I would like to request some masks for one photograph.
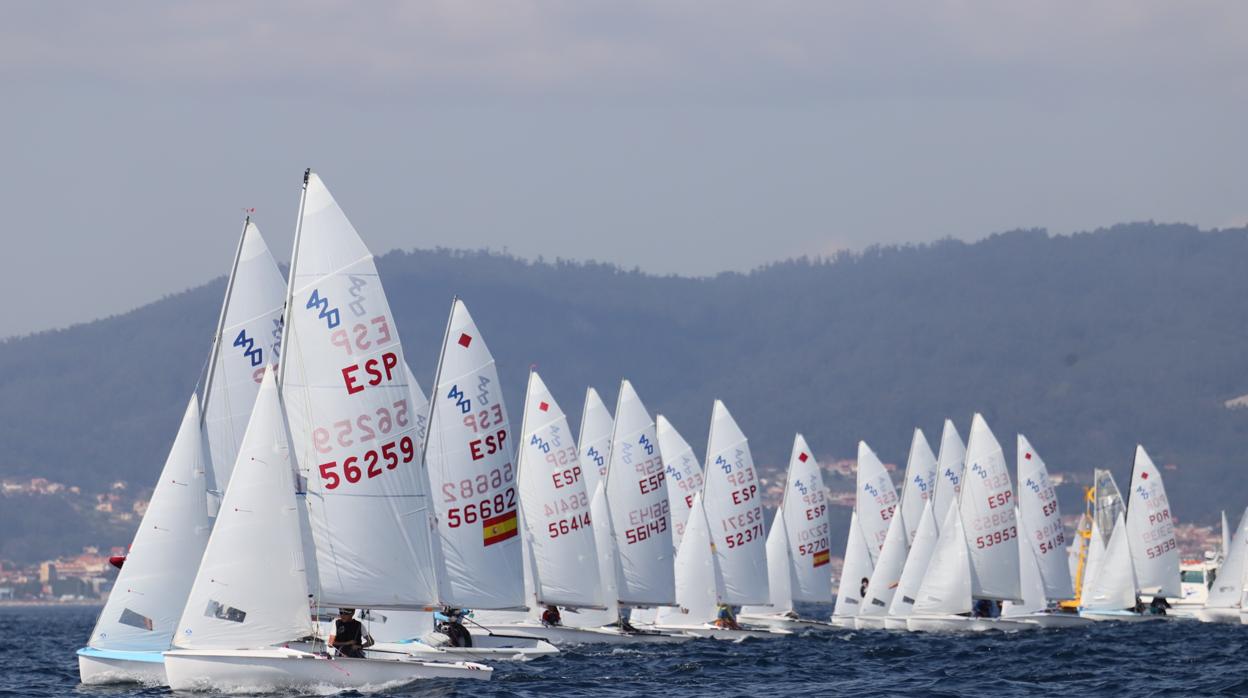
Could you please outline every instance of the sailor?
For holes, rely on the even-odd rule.
[[[340,608],[338,617],[335,621],[334,633],[329,636],[329,644],[337,650],[340,655],[352,658],[364,658],[363,648],[373,645],[371,638],[366,638],[364,633],[362,624],[354,618],[355,609],[345,608]]]
[[[473,647],[471,635],[462,622],[468,613],[465,609],[446,607],[440,612],[434,612],[435,631],[445,634],[449,639],[452,647]]]
[[[556,605],[547,605],[541,616],[542,623],[547,626],[561,626],[561,615]]]
[[[1159,595],[1154,597],[1149,606],[1148,612],[1153,615],[1166,615],[1166,609],[1172,608],[1170,604],[1163,596]]]
[[[737,621],[731,607],[726,604],[719,604],[715,624],[717,628],[736,630],[743,630]]]
[[[866,592],[868,588],[869,584],[869,577],[862,577],[860,584],[860,597],[865,599]]]

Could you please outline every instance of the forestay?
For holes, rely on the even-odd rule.
[[[938,523],[943,521],[948,511],[959,498],[964,469],[966,450],[963,442],[952,421],[946,419],[943,426],[937,464],[938,478],[934,494],[935,505],[933,513]]]
[[[761,490],[746,437],[722,402],[718,400],[714,402],[707,449],[705,483],[703,502],[713,550],[724,584],[719,602],[735,605],[768,603],[769,599],[767,574],[765,520],[761,502]]]
[[[929,499],[920,516],[919,526],[904,565],[889,611],[890,616],[903,618],[911,615],[914,603],[938,541],[938,533],[933,512],[935,499]]]
[[[956,615],[970,612],[972,607],[972,573],[962,520],[956,508],[951,508],[940,528],[939,539],[918,594],[913,610],[914,615]]]
[[[523,426],[518,457],[519,493],[527,542],[531,552],[537,603],[577,607],[603,605],[601,586],[597,573],[597,556],[590,501],[576,443],[571,433],[566,416],[538,373],[531,370],[525,400]]]
[[[797,434],[794,439],[781,506],[774,525],[783,526],[788,549],[785,557],[792,569],[792,600],[808,602],[827,602],[830,591],[830,518],[828,495],[821,470],[809,446],[801,434]],[[772,544],[769,537],[768,550]]]
[[[1020,543],[1020,547],[1029,547],[1042,582],[1045,598],[1056,600],[1073,598],[1074,592],[1065,548],[1066,539],[1055,489],[1050,481],[1045,464],[1025,437],[1021,434],[1017,436],[1018,499],[1018,515],[1024,543]]]
[[[198,401],[192,396],[127,556],[91,635],[90,646],[98,649],[148,651],[168,649],[208,540],[209,525],[206,507],[204,448],[201,437]]]
[[[1098,523],[1093,521],[1089,538],[1087,552],[1084,562],[1084,569],[1082,583],[1080,589],[1080,606],[1085,608],[1092,597],[1097,575],[1105,556],[1105,540]]]
[[[294,460],[307,489],[305,499],[316,561],[317,578],[312,590],[322,605],[380,608],[425,607],[437,598],[430,560],[428,481],[420,463],[417,431],[398,333],[372,256],[317,174],[307,173],[292,262],[279,383],[290,428]]]
[[[263,379],[254,410],[243,439],[233,474],[182,616],[174,643],[179,648],[254,648],[278,644],[311,635],[314,631],[310,615],[307,576],[300,537],[300,512],[296,500],[289,446],[273,373],[268,371]]]
[[[862,605],[862,581],[869,580],[872,570],[870,553],[858,522],[858,513],[853,511],[847,539],[843,566],[833,613],[833,618],[851,618],[857,615]]]
[[[1137,446],[1132,476],[1130,498],[1126,519],[1132,564],[1140,593],[1174,597],[1181,597],[1179,553],[1167,495],[1160,472],[1141,446]]]
[[[904,523],[905,538],[907,546],[911,545],[916,534],[922,510],[934,492],[937,480],[937,459],[921,429],[915,428],[908,457],[902,497],[901,512]]]
[[[282,339],[282,313],[286,296],[286,282],[257,227],[248,219],[245,223],[226,290],[204,391],[202,422],[210,456],[210,487],[221,493],[226,489],[265,369],[277,365]]]
[[[1226,543],[1227,551],[1225,559],[1209,592],[1206,606],[1212,608],[1232,608],[1241,606],[1241,597],[1244,591],[1245,569],[1248,558],[1248,508],[1241,516],[1239,526]]]
[[[586,486],[591,495],[606,478],[614,422],[610,412],[595,389],[591,387],[587,389],[582,414],[578,445],[581,461],[585,469]]]
[[[524,606],[521,545],[519,537],[518,502],[513,459],[512,434],[493,357],[464,303],[457,299],[453,301],[432,396],[429,436],[424,453],[437,510],[439,547],[444,565],[439,582],[442,603],[449,606],[479,609],[503,609]],[[565,460],[575,456],[571,434],[565,434],[561,442],[566,449]]]
[[[876,564],[886,538],[889,525],[899,502],[895,488],[888,473],[872,449],[861,440],[858,445],[855,510],[859,518],[859,524],[868,547],[872,566]]]
[[[621,604],[641,606],[672,605],[675,600],[671,519],[663,462],[657,445],[655,424],[629,381],[623,380],[621,385],[615,412],[615,422],[606,481],[606,493],[618,564],[618,599]]]
[[[694,495],[701,491],[704,480],[701,466],[691,447],[670,422],[660,414],[656,419],[656,430],[659,447],[665,467],[670,508],[673,522],[672,534],[674,547],[678,549],[689,515]]]
[[[977,414],[973,418],[966,458],[966,466],[960,503],[961,517],[973,572],[972,595],[977,598],[1004,600],[1021,600],[1020,593],[1018,559],[1018,530],[1011,479],[1002,449],[981,415]]]

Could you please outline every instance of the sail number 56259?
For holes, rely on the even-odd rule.
[[[380,449],[367,451],[363,457],[349,456],[341,461],[342,476],[337,471],[340,463],[335,461],[319,464],[319,472],[327,490],[333,490],[339,487],[343,479],[352,484],[360,482],[366,476],[370,479],[377,477],[387,470],[394,470],[400,462],[405,464],[413,461],[416,457],[415,446],[410,436],[404,436],[396,442],[390,442],[382,445]]]

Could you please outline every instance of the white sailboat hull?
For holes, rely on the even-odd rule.
[[[856,628],[855,616],[841,616],[833,615],[830,619],[831,624],[835,627],[852,630]]]
[[[535,636],[557,647],[570,645],[591,644],[631,644],[654,643],[675,643],[689,641],[693,637],[682,633],[662,632],[656,629],[644,628],[634,632],[625,632],[615,627],[582,628],[567,626],[549,626],[535,622],[521,622],[513,625],[505,626],[505,630],[512,630]],[[503,628],[490,628],[495,631]]]
[[[1237,624],[1241,623],[1241,610],[1238,608],[1204,608],[1197,610],[1194,614],[1195,618],[1203,622]]]
[[[453,663],[435,663],[409,659],[356,659],[341,657],[330,658],[288,648],[267,648],[254,650],[172,650],[165,653],[165,665],[170,687],[176,691],[196,691],[265,692],[330,688],[347,689],[374,689],[396,687],[418,680],[439,678],[490,680],[493,670],[487,666],[465,662]]]
[[[472,634],[473,647],[455,647],[447,645],[430,645],[418,639],[399,642],[379,642],[369,648],[369,653],[388,653],[408,656],[427,661],[528,661],[539,657],[558,654],[558,648],[546,640],[534,636],[490,632]]]
[[[167,684],[163,653],[159,651],[125,651],[103,650],[88,647],[77,651],[81,684],[96,685],[122,683],[137,683],[153,686],[163,686]]]
[[[906,617],[887,616],[884,620],[884,628],[887,630],[908,631],[908,627],[907,622],[908,618]]]
[[[792,635],[793,631],[776,628],[770,629],[751,627],[744,627],[740,630],[721,628],[708,624],[700,625],[678,626],[673,625],[655,626],[660,630],[686,633],[695,637],[734,641],[740,641],[746,639],[765,639],[774,637],[778,635]]]
[[[1170,616],[1163,615],[1141,614],[1126,610],[1116,611],[1092,611],[1080,610],[1080,616],[1096,621],[1141,622],[1172,620]]]
[[[906,619],[908,630],[916,632],[952,633],[967,632],[1012,631],[1033,629],[1038,626],[1010,619],[994,618],[976,618],[964,616],[950,615],[935,616],[915,615]]]
[[[772,628],[790,631],[795,633],[810,632],[825,632],[837,629],[831,622],[801,618],[792,618],[779,614],[766,615],[738,614],[738,620]]]
[[[1019,616],[1010,616],[1006,619],[1013,621],[1019,621],[1035,625],[1044,628],[1055,628],[1082,627],[1092,624],[1092,620],[1074,613],[1035,613]]]
[[[854,627],[859,630],[881,630],[886,629],[887,616],[864,616],[860,615],[855,618],[854,623]]]

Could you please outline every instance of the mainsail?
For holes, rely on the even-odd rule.
[[[1004,600],[1021,600],[1018,561],[1018,530],[1011,479],[1001,446],[980,414],[973,417],[966,457],[966,465],[959,507],[972,569],[972,595],[977,598]]]
[[[537,372],[531,370],[526,395],[518,461],[519,492],[526,538],[532,556],[535,593],[538,604],[602,607],[604,603],[597,567],[598,558],[592,524],[590,499],[576,443],[571,433],[566,416]]]
[[[963,476],[966,451],[965,446],[952,421],[946,419],[943,426],[937,462],[938,480],[934,495],[935,504],[933,513],[938,525],[944,520],[948,511],[959,498]]]
[[[314,592],[320,604],[382,608],[422,608],[437,601],[430,540],[428,480],[420,461],[417,429],[399,336],[371,254],[316,173],[307,172],[292,261],[279,380],[280,391],[290,429],[293,460],[306,490],[305,503],[316,558]]]
[[[1043,460],[1024,436],[1020,434],[1017,438],[1017,464],[1019,485],[1018,514],[1020,528],[1023,538],[1020,547],[1031,548],[1030,564],[1035,565],[1043,586],[1044,598],[1052,600],[1072,599],[1074,593],[1066,551],[1066,537],[1055,490],[1050,480]],[[1020,560],[1027,560],[1027,554],[1020,554]],[[1027,563],[1020,570],[1027,571]]]
[[[796,434],[794,441],[781,505],[773,525],[782,527],[787,548],[784,556],[786,564],[791,570],[791,600],[811,602],[828,602],[830,592],[830,521],[829,500],[821,469],[802,434]],[[769,535],[768,554],[770,560],[772,547]]]
[[[678,548],[692,507],[693,497],[702,490],[704,479],[702,469],[692,448],[669,421],[662,414],[656,417],[656,430],[659,447],[664,462],[669,500],[673,522],[672,534],[674,547]]]
[[[673,605],[675,598],[671,517],[663,461],[657,445],[655,424],[629,381],[623,380],[621,385],[615,412],[615,422],[605,486],[605,491],[617,562],[618,599],[621,604],[638,606]]]
[[[443,564],[439,582],[440,600],[444,605],[481,609],[504,609],[524,606],[523,576],[513,439],[494,360],[465,304],[457,298],[452,305],[435,381],[425,459],[437,509],[438,543]],[[576,456],[571,435],[566,433],[565,461]]]
[[[219,493],[225,492],[266,366],[277,365],[282,339],[282,314],[286,293],[286,282],[256,225],[247,218],[228,281],[204,388],[202,423],[210,457],[210,487]]]
[[[713,551],[723,582],[720,602],[734,605],[767,603],[769,599],[767,570],[765,522],[761,501],[761,490],[746,437],[722,402],[716,399],[713,408],[707,450],[703,502]]]
[[[855,510],[858,515],[858,522],[867,545],[872,566],[876,565],[886,537],[889,526],[899,502],[895,488],[887,471],[877,456],[865,442],[860,441],[858,445]]]
[[[1143,594],[1177,597],[1181,596],[1180,579],[1180,561],[1173,520],[1160,471],[1141,446],[1137,446],[1134,463],[1126,522],[1131,559],[1138,590]]]

